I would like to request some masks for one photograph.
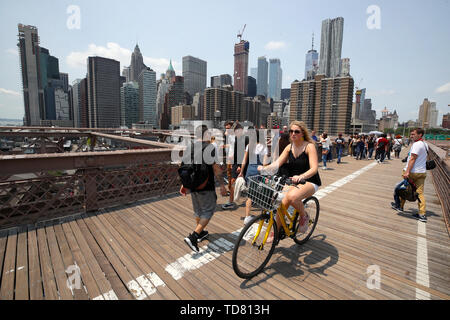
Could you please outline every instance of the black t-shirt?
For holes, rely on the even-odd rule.
[[[339,138],[339,137],[335,139],[336,145],[337,143],[337,148],[341,148],[341,150],[344,146],[345,140],[344,138]]]
[[[207,164],[208,168],[208,181],[204,189],[198,190],[192,192],[211,191],[215,191],[215,178],[214,173],[213,164],[218,162],[216,151],[214,145],[204,141],[196,141],[194,144],[194,152],[202,152],[202,159],[203,163]],[[195,159],[200,157],[196,153]],[[201,143],[201,148],[200,146]]]

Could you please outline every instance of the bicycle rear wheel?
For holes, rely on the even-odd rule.
[[[245,279],[249,279],[260,273],[269,261],[275,248],[275,241],[278,237],[276,223],[274,220],[269,229],[269,225],[271,220],[269,213],[264,213],[256,217],[244,227],[239,235],[234,248],[232,258],[233,269],[238,276]],[[263,246],[263,241],[267,234],[268,238]],[[260,231],[258,235],[258,230]]]
[[[296,216],[295,236],[294,239],[295,243],[301,245],[307,242],[310,238],[314,231],[318,221],[319,217],[320,207],[318,199],[315,197],[309,197],[303,201],[304,206],[305,210],[309,217],[308,228],[305,233],[300,233],[299,230],[298,217],[299,213],[297,211]]]

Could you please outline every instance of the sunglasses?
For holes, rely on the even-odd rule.
[[[299,134],[303,132],[300,130],[289,130],[290,135],[291,134],[296,133],[294,134]]]

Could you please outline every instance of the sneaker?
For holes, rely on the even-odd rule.
[[[420,221],[423,222],[427,222],[427,217],[425,215],[421,215],[417,213],[412,215]]]
[[[323,168],[322,166],[322,170],[327,170],[327,167],[324,166]]]
[[[246,225],[252,220],[253,216],[248,216],[246,217],[245,217],[244,221],[244,225]]]
[[[200,242],[202,242],[204,240],[209,236],[209,232],[204,230],[199,234],[197,241]]]
[[[300,233],[304,233],[308,230],[309,224],[309,218],[308,214],[306,214],[300,218],[299,225],[299,229],[298,229]]]
[[[395,211],[403,212],[404,210],[402,208],[397,206],[394,202],[391,202],[391,205],[392,209],[397,210]]]
[[[232,202],[233,203],[227,203],[222,205],[222,209],[225,210],[231,210],[235,208],[236,206],[236,204]]]
[[[188,236],[189,237],[184,238],[185,243],[189,246],[190,249],[196,252],[199,252],[198,243],[197,245],[198,239],[198,238],[194,231],[193,233]]]

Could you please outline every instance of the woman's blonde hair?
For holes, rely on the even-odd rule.
[[[294,125],[299,127],[301,128],[304,140],[309,142],[312,143],[313,143],[313,141],[310,136],[309,133],[309,132],[304,122],[295,120],[297,121],[290,122],[289,128],[291,129]],[[291,138],[290,139],[291,141]]]

